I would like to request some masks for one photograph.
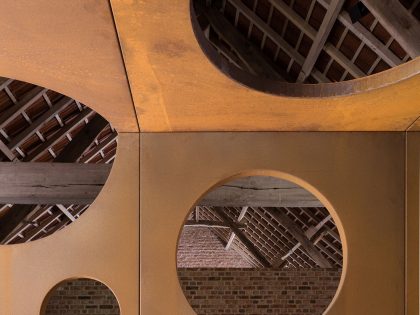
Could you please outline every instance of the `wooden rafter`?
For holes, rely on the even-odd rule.
[[[322,23],[313,41],[312,45],[306,58],[302,66],[301,71],[298,77],[298,82],[304,82],[311,73],[316,62],[321,52],[324,47],[328,37],[337,18],[341,10],[345,0],[332,0],[329,6],[325,15]]]
[[[289,231],[292,235],[301,245],[305,250],[310,257],[322,268],[331,268],[331,264],[318,250],[315,246],[308,238],[305,234],[287,215],[275,208],[265,208],[272,216],[274,218],[285,228]]]
[[[108,123],[103,117],[97,114],[92,119],[76,136],[60,153],[54,160],[55,162],[68,163],[77,162],[89,148]]]
[[[244,232],[237,228],[235,222],[234,222],[224,213],[224,209],[220,207],[214,207],[213,210],[216,214],[221,220],[223,222],[229,225],[231,229],[236,235],[238,238],[246,247],[255,258],[265,267],[270,267],[270,263],[269,262],[265,257],[258,249],[248,238],[244,233]]]
[[[244,3],[239,0],[228,0],[232,5],[249,19],[262,30],[266,33],[268,37],[272,40],[283,50],[292,58],[298,62],[301,66],[304,63],[305,59],[300,53],[300,52],[290,45],[281,35],[277,33],[264,21],[252,10],[247,7]],[[317,70],[315,68],[312,74],[317,81],[321,83],[330,82],[330,80]]]
[[[362,0],[362,1],[373,15],[379,19],[384,27],[393,37],[397,39],[400,44],[408,53],[413,59],[420,55],[420,23],[398,0],[383,0],[379,1],[375,0]]]
[[[233,26],[227,21],[223,14],[222,14],[217,10],[211,7],[203,7],[199,10],[204,14],[211,25],[220,35],[236,52],[242,61],[242,62],[246,64],[249,70],[253,74],[268,78],[280,80],[285,81],[281,76],[273,67],[262,54],[259,49],[252,44]],[[198,2],[196,6],[200,6]]]

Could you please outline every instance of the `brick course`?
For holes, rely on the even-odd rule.
[[[119,315],[120,313],[118,302],[112,292],[103,284],[97,281],[86,279],[78,279],[76,280],[68,281],[57,287],[50,297],[46,310],[45,315],[77,315],[81,314],[98,315]]]
[[[333,299],[337,289],[341,275],[341,270],[310,269],[290,270],[253,269],[187,268],[178,269],[179,279],[184,292],[192,307],[198,315],[212,314],[259,315],[271,314],[282,315],[303,315],[312,314],[321,315]]]

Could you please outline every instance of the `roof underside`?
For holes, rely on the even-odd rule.
[[[407,44],[394,36],[399,27],[383,21],[383,17],[375,16],[360,1],[348,0],[221,0],[206,1],[208,8],[201,0],[194,0],[198,20],[206,37],[221,56],[237,67],[256,75],[289,82],[315,83],[336,82],[358,78],[380,72],[408,61],[417,56]],[[419,33],[420,4],[418,0],[400,0],[401,14],[412,17],[414,22],[413,28]],[[413,42],[418,42],[419,38],[411,38]],[[365,3],[375,1],[361,1]],[[359,12],[362,16],[357,18]]]
[[[50,90],[27,83],[7,78],[0,78],[0,162],[53,162],[76,163],[112,163],[115,157],[117,142],[117,133],[107,121],[83,104],[77,101]],[[13,218],[13,214],[25,213],[23,220],[16,221],[12,231],[0,239],[0,244],[10,244],[26,242],[47,236],[62,228],[76,219],[87,209],[90,205],[25,205],[3,204],[0,208],[0,231],[6,227],[10,228]]]
[[[314,249],[329,262],[328,268],[342,268],[343,261],[342,246],[337,228],[327,209],[320,207],[287,207],[275,208],[253,207],[215,207],[199,206],[190,214],[180,240],[178,256],[178,267],[185,267],[244,267],[244,263],[253,268],[320,268],[316,255],[312,254]],[[198,245],[201,249],[195,248],[194,243],[199,241],[191,237],[186,237],[186,233],[191,234],[191,229],[204,229],[202,236],[208,238],[208,246],[204,241]],[[307,247],[302,245],[302,240],[299,236],[299,232],[315,247],[307,252]],[[201,255],[206,251],[214,251],[219,256],[224,254],[225,258],[221,257],[214,257],[210,259]],[[232,224],[237,224],[241,234],[236,233],[227,225]],[[213,242],[206,231],[210,231],[219,239],[218,243]],[[236,259],[229,251],[235,251],[243,260]],[[283,213],[287,218],[279,217],[275,213]],[[226,216],[221,215],[222,211]]]

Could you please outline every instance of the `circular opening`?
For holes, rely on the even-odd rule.
[[[322,314],[332,302],[338,291],[343,269],[343,250],[339,231],[334,220],[328,210],[318,199],[305,189],[291,182],[270,176],[251,176],[232,180],[208,192],[189,213],[180,234],[177,250],[177,270],[181,287],[192,308],[198,315],[207,314]]]
[[[92,279],[81,278],[63,281],[52,289],[47,296],[43,304],[41,315],[63,315],[86,314],[111,315],[120,315],[120,310],[118,302],[114,294],[107,286],[100,282]]]
[[[418,73],[418,67],[414,66],[400,67],[405,63],[417,57],[420,49],[416,43],[416,37],[406,37],[396,33],[400,26],[384,22],[384,18],[377,13],[372,14],[362,2],[354,1],[337,1],[332,4],[328,1],[244,0],[191,0],[191,11],[193,28],[200,46],[209,59],[224,73],[233,79],[247,86],[264,92],[295,97],[324,97],[357,93],[382,87],[405,79]],[[409,20],[416,25],[412,27],[420,34],[420,30],[416,29],[420,16],[420,7],[412,7],[405,1],[395,3],[397,9],[407,15]],[[355,80],[379,73],[397,66],[393,73],[383,74],[379,80]]]
[[[85,212],[95,199],[106,182],[116,155],[117,141],[117,132],[104,118],[85,105],[71,98],[48,89],[13,79],[0,78],[0,244],[16,244],[36,240],[52,234],[75,221]]]

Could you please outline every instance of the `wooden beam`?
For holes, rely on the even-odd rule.
[[[82,163],[88,163],[100,152],[105,149],[114,142],[118,135],[116,131],[115,131],[108,135],[106,139],[104,140],[92,150],[85,155],[80,161]]]
[[[18,163],[2,162],[0,166],[0,204],[77,204],[90,204],[96,198],[105,182],[110,172],[112,166],[107,164],[87,164],[65,163]]]
[[[275,219],[286,229],[287,229],[292,236],[298,241],[309,256],[314,260],[316,264],[322,268],[331,268],[331,264],[318,250],[315,246],[308,238],[304,233],[287,215],[280,210],[275,208],[264,208]]]
[[[195,227],[214,228],[219,228],[230,229],[231,225],[228,224],[224,222],[213,221],[207,220],[201,220],[197,221],[193,220],[189,220],[183,225],[186,227]],[[236,228],[241,229],[245,228],[247,226],[244,224],[235,223]]]
[[[413,59],[420,55],[420,24],[414,16],[397,0],[361,0],[369,10],[380,22],[390,34],[407,52]]]
[[[46,141],[37,147],[26,156],[23,160],[25,162],[33,161],[37,159],[47,150],[53,146],[61,140],[66,134],[71,132],[81,123],[88,117],[93,114],[92,110],[86,108],[77,115],[73,120],[60,129],[52,136]]]
[[[226,19],[222,13],[211,7],[203,7],[199,8],[211,25],[222,38],[235,50],[239,57],[247,66],[253,74],[272,79],[285,81],[283,77],[278,73],[263,55],[259,49],[255,46],[232,25]]]
[[[280,35],[263,20],[253,11],[246,6],[242,1],[238,0],[230,0],[229,2],[236,7],[237,10],[239,11],[256,25],[267,34],[268,37],[272,40],[285,52],[294,60],[301,65],[304,63],[305,58]],[[331,82],[328,78],[320,72],[314,68],[312,75],[318,82],[322,83]]]
[[[320,201],[310,193],[301,187],[293,183],[276,178],[270,177],[260,176],[258,177],[247,177],[238,179],[217,188],[208,193],[198,204],[200,206],[241,207],[246,206],[257,207],[323,207]]]
[[[249,207],[248,206],[244,206],[241,211],[238,217],[237,222],[240,223],[241,221],[245,216]],[[227,243],[225,247],[225,250],[228,250],[232,244],[235,238],[236,234],[233,232],[231,232],[231,234]]]
[[[47,121],[53,117],[60,111],[65,107],[73,102],[72,98],[64,97],[55,104],[48,110],[40,116],[27,128],[15,137],[12,140],[8,145],[8,148],[13,151],[15,149],[41,128]]]
[[[39,87],[35,87],[24,95],[21,100],[3,112],[0,117],[0,129],[4,128],[8,124],[21,114],[26,109],[33,104],[48,90],[44,88]]]
[[[272,5],[284,15],[288,19],[309,37],[314,41],[316,37],[316,30],[301,17],[291,8],[284,2],[280,0],[272,1]],[[324,49],[329,56],[331,57],[345,69],[354,77],[357,78],[365,76],[365,74],[343,54],[335,47],[330,43],[326,42]]]
[[[221,207],[215,207],[213,208],[212,208],[218,217],[225,223],[229,225],[232,230],[243,244],[244,244],[251,254],[265,267],[270,267],[270,263],[268,261],[265,257],[252,242],[247,237],[244,233],[244,232],[239,229],[236,227],[236,223],[231,220],[224,212],[224,209]]]
[[[346,11],[342,11],[338,16],[338,20],[355,35],[374,52],[390,66],[393,67],[402,64],[402,61],[384,44],[371,32],[367,29],[359,22],[353,23],[349,15]],[[329,3],[325,0],[316,0],[326,9],[328,9]]]
[[[103,129],[109,124],[103,117],[98,114],[96,114],[92,119],[72,140],[60,153],[53,161],[63,163],[68,163],[77,162],[82,156],[89,148],[98,136]]]
[[[315,244],[315,242],[313,242],[313,239],[318,237],[321,230],[327,222],[331,220],[331,216],[330,215],[325,218],[325,219],[318,223],[315,227],[311,227],[306,231],[305,232],[305,236]],[[301,243],[299,241],[288,253],[272,263],[273,268],[277,268],[282,267],[287,263],[287,258],[291,255],[300,247],[301,247]],[[321,235],[323,236],[328,232],[326,231],[325,230],[325,234]]]
[[[301,71],[298,77],[297,82],[304,82],[312,72],[314,66],[323,48],[341,10],[345,0],[332,0],[328,8],[321,25],[314,39],[305,61],[302,66]]]

